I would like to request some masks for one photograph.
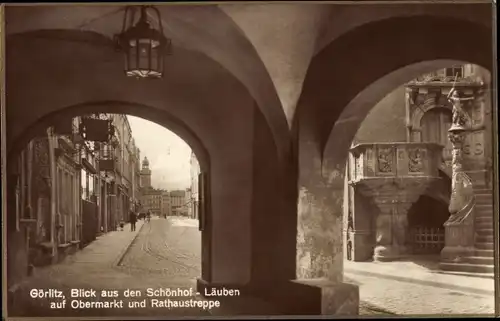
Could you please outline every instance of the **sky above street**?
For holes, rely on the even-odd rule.
[[[136,144],[140,150],[141,166],[145,156],[148,158],[152,172],[152,183],[153,187],[171,190],[176,189],[184,189],[190,186],[190,162],[191,148],[182,139],[172,132],[165,128],[155,123],[133,116],[127,115]]]

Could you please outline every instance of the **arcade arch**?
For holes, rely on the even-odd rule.
[[[176,60],[175,56],[182,56],[186,50],[207,57],[244,85],[269,124],[276,145],[282,158],[289,154],[290,136],[286,119],[273,83],[266,68],[253,45],[247,38],[242,30],[225,11],[216,5],[185,6],[171,5],[158,5],[166,36],[172,39],[174,55],[167,60]],[[125,6],[110,5],[102,6],[87,5],[75,7],[74,5],[50,5],[48,6],[9,6],[5,11],[5,16],[8,26],[5,31],[8,38],[53,39],[65,42],[81,43],[100,48],[101,55],[121,61],[121,57],[112,58],[104,52],[113,52],[112,37],[121,31]],[[193,68],[190,73],[187,69],[185,73],[191,75],[203,73]],[[167,62],[167,70],[172,66]]]
[[[342,270],[343,260],[341,232],[343,211],[345,167],[349,148],[354,136],[370,109],[388,93],[403,84],[425,73],[467,62],[490,68],[492,63],[491,27],[463,19],[426,16],[419,15],[410,17],[396,17],[365,24],[353,29],[339,37],[316,55],[310,65],[299,101],[295,129],[299,167],[298,233],[297,252],[297,274],[301,277],[324,277],[339,281],[343,278],[337,271]],[[309,232],[317,224],[324,227],[321,234]],[[464,37],[470,41],[470,46],[462,46]]]
[[[123,76],[122,55],[95,44],[96,39],[107,40],[98,34],[83,32],[80,39],[94,38],[90,43],[83,41],[69,41],[50,32],[37,33],[12,35],[6,39],[6,59],[9,63],[6,69],[6,89],[7,145],[9,158],[13,159],[29,140],[56,119],[95,112],[128,114],[154,121],[174,131],[191,145],[209,173],[211,214],[203,234],[202,265],[202,284],[229,284],[240,288],[252,282],[280,278],[292,278],[293,251],[294,225],[282,223],[288,215],[283,209],[288,206],[284,184],[287,180],[272,129],[253,97],[240,81],[219,64],[202,54],[179,47],[166,61],[167,74],[160,80],[140,81]],[[278,238],[274,232],[278,226],[284,231]],[[10,239],[23,240],[12,235]]]

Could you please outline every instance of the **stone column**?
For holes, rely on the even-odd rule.
[[[101,146],[102,145],[97,145],[99,146],[97,152],[96,150],[95,165],[96,163],[97,174],[95,177],[96,181],[97,179],[97,184],[95,184],[94,188],[95,192],[94,192],[97,197],[96,199],[97,213],[97,235],[99,235],[103,232],[101,232],[102,225],[103,215],[102,211],[104,206],[102,206],[103,197],[102,192],[102,181],[100,168]]]
[[[50,228],[51,232],[51,237],[50,241],[52,245],[52,252],[51,252],[53,263],[57,262],[57,231],[56,227],[57,203],[56,204],[57,196],[57,175],[56,158],[54,150],[54,140],[51,127],[47,130],[48,136],[48,141],[50,169],[50,178],[51,196],[50,200],[51,204],[50,208],[51,210],[51,224]]]
[[[107,189],[108,185],[107,180],[104,180],[104,191],[102,196],[103,202],[103,211],[104,229],[104,233],[107,233],[108,231],[108,219],[109,221],[108,214],[108,191]]]
[[[373,257],[375,261],[391,261],[403,258],[409,254],[407,247],[408,240],[407,238],[408,224],[407,213],[412,204],[419,195],[417,194],[415,198],[410,201],[399,202],[399,201],[392,199],[376,198],[375,201],[381,211],[376,218],[376,244]]]
[[[352,244],[352,261],[367,261],[372,260],[374,243],[375,239],[373,231],[373,222],[371,214],[373,206],[371,199],[366,197],[354,188],[351,186],[347,186],[346,190],[349,190],[350,197],[352,201],[347,214],[348,218],[347,227],[349,240]],[[352,218],[348,219],[350,215]]]

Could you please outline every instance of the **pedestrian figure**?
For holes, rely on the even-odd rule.
[[[151,216],[151,212],[149,209],[146,215],[146,221],[149,222],[150,222]]]
[[[129,220],[131,225],[131,231],[135,231],[136,229],[137,216],[135,212],[133,211],[135,210],[131,210],[130,212],[130,216]]]

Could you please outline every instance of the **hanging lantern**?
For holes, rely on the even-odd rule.
[[[125,10],[122,33],[114,37],[119,49],[124,53],[125,63],[125,72],[127,76],[139,78],[162,78],[164,70],[164,59],[165,55],[170,54],[171,44],[171,40],[164,36],[161,18],[158,9],[152,6],[128,6]],[[153,28],[148,18],[148,13],[152,13],[156,16],[158,23],[158,28]],[[134,24],[137,10],[140,14],[138,22]]]
[[[79,130],[79,134],[83,137],[85,141],[102,142],[108,142],[112,137],[114,133],[114,127],[111,120],[108,115],[104,114],[94,114],[96,115],[82,116]]]

